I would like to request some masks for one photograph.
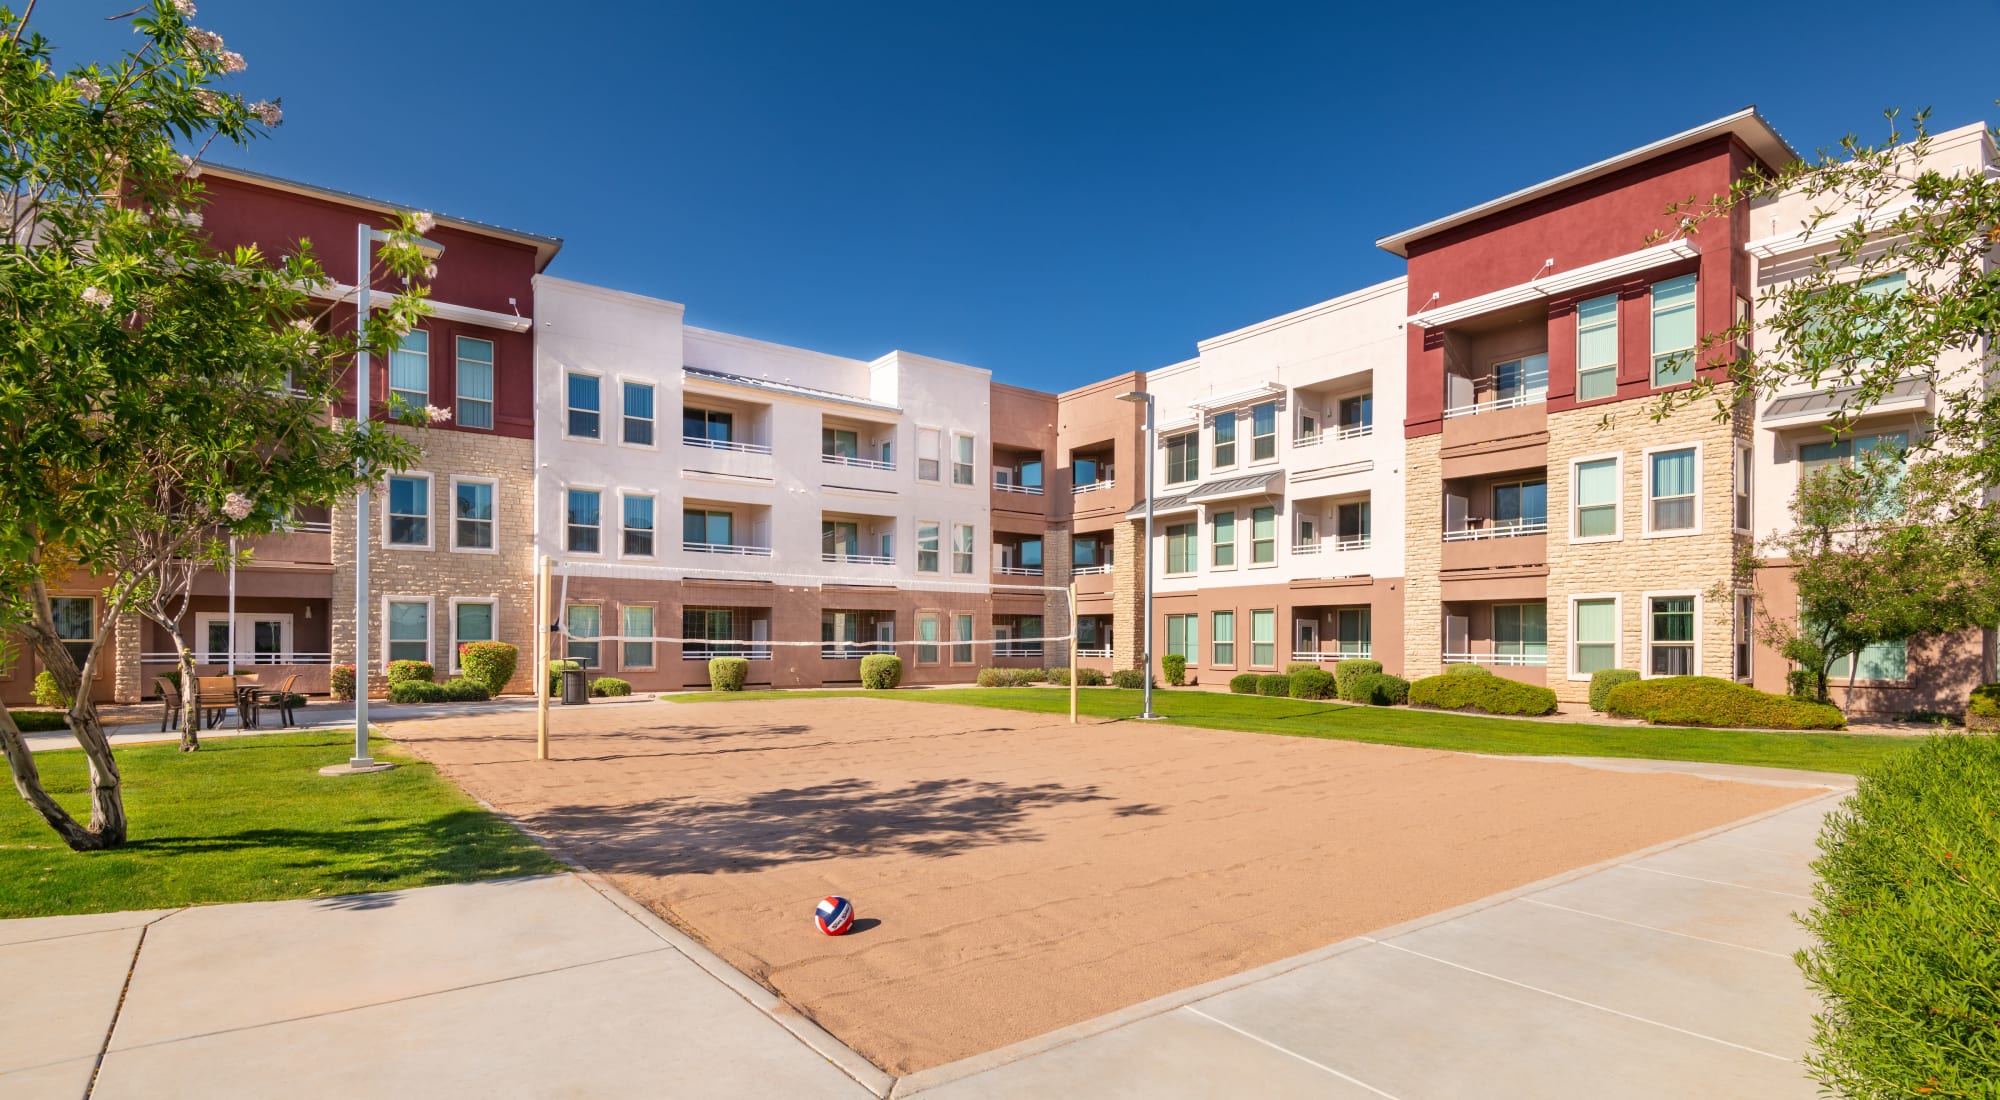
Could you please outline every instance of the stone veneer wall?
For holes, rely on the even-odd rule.
[[[1566,702],[1586,702],[1589,681],[1569,679],[1570,597],[1580,594],[1620,596],[1620,667],[1645,671],[1646,593],[1695,593],[1698,598],[1697,673],[1727,678],[1733,674],[1733,598],[1725,593],[1739,586],[1737,563],[1750,539],[1733,531],[1734,447],[1749,444],[1751,417],[1748,404],[1738,403],[1730,420],[1717,422],[1710,401],[1681,409],[1665,420],[1654,422],[1650,400],[1551,413],[1549,419],[1548,501],[1549,505],[1547,608],[1549,662],[1547,684]],[[1686,536],[1645,537],[1645,451],[1683,443],[1700,444],[1700,533]],[[1572,543],[1572,459],[1615,454],[1620,456],[1622,538],[1615,541]],[[1601,426],[1608,412],[1611,425]]]
[[[1049,524],[1042,537],[1043,584],[1049,586],[1066,586],[1071,583],[1072,545],[1069,527],[1065,524]],[[1043,635],[1049,637],[1069,634],[1072,609],[1067,591],[1051,591],[1044,596]],[[1043,647],[1043,663],[1045,667],[1066,667],[1069,663],[1069,648],[1072,642],[1045,643]]]
[[[1143,638],[1143,579],[1150,567],[1143,533],[1144,520],[1120,521],[1113,527],[1113,669],[1140,668]]]
[[[1443,672],[1441,587],[1443,502],[1441,434],[1432,434],[1407,440],[1405,461],[1406,519],[1404,586],[1403,677],[1414,680]]]
[[[439,681],[450,675],[451,598],[496,599],[497,639],[513,644],[521,652],[509,691],[532,691],[536,625],[533,592],[535,582],[533,441],[450,430],[433,430],[422,434],[424,453],[413,472],[430,475],[432,546],[429,550],[387,549],[383,540],[387,493],[381,490],[371,496],[370,596],[370,687],[379,693],[386,685],[380,670],[387,643],[382,600],[387,595],[432,598],[431,655]],[[355,574],[355,514],[351,497],[334,508],[331,517],[334,570],[331,651],[335,665],[354,663],[355,635],[351,596]],[[497,554],[452,551],[453,475],[494,479]]]

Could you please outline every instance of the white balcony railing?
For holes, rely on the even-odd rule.
[[[1115,485],[1115,480],[1107,479],[1073,486],[1073,495],[1080,495],[1091,492],[1112,489]]]
[[[1545,519],[1540,521],[1506,522],[1487,526],[1444,531],[1443,541],[1472,541],[1546,534],[1548,525]]]
[[[1348,645],[1334,651],[1316,651],[1294,652],[1292,656],[1294,661],[1323,663],[1354,659],[1366,659],[1372,656],[1372,643],[1360,643]]]
[[[822,559],[824,563],[876,566],[894,565],[896,560],[893,555],[869,555],[822,551]]]
[[[1546,652],[1538,654],[1462,653],[1445,653],[1442,659],[1445,664],[1473,664],[1512,667],[1545,667],[1549,661]]]
[[[1291,549],[1291,553],[1295,556],[1315,555],[1321,553],[1324,545],[1320,542],[1315,542],[1295,544]]]
[[[705,661],[712,658],[741,658],[749,660],[771,660],[771,647],[759,645],[733,645],[725,643],[685,643],[683,647],[682,657],[683,661]]]
[[[881,643],[842,642],[823,644],[820,656],[824,660],[857,660],[869,655],[894,655],[894,646]]]
[[[823,464],[846,467],[890,471],[896,469],[894,461],[884,461],[844,455],[823,453],[821,457]]]
[[[1009,481],[996,477],[994,484],[995,491],[1037,496],[1043,495],[1045,490],[1040,486],[1031,486]]]
[[[1335,553],[1366,550],[1372,546],[1372,536],[1362,534],[1362,536],[1338,539],[1334,540],[1333,547]]]
[[[1114,567],[1108,563],[1100,565],[1090,565],[1074,567],[1071,571],[1072,576],[1103,575],[1112,573]]]
[[[684,552],[752,557],[771,557],[773,552],[771,547],[730,544],[683,541],[682,546]]]
[[[771,446],[736,442],[727,440],[718,440],[683,435],[682,442],[684,446],[741,453],[768,455],[772,453]]]
[[[1039,566],[1001,565],[994,568],[993,572],[998,575],[1014,576],[1037,577],[1043,576],[1043,568]]]
[[[245,652],[235,654],[235,663],[239,668],[254,665],[322,665],[331,663],[331,654],[322,652],[298,652],[279,654]],[[178,656],[172,651],[141,652],[139,659],[142,665],[178,665]],[[227,653],[199,651],[195,652],[195,663],[199,665],[220,665],[230,663]]]
[[[1337,439],[1345,441],[1373,435],[1373,423],[1368,423],[1340,428],[1337,433]]]
[[[1480,414],[1544,403],[1546,399],[1546,392],[1536,392],[1505,398],[1497,398],[1472,404],[1446,408],[1442,415],[1447,419]]]
[[[1308,433],[1302,433],[1295,436],[1294,447],[1310,446],[1321,442],[1328,437],[1325,432],[1315,431]]]
[[[332,529],[330,521],[293,521],[271,533],[275,535],[288,534],[330,534]]]
[[[1113,651],[1111,647],[1083,647],[1079,646],[1076,651],[1078,658],[1103,658],[1107,659],[1112,657]]]

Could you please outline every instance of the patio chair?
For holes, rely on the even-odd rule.
[[[156,677],[156,687],[160,694],[163,702],[163,713],[160,731],[164,733],[176,726],[183,708],[181,695],[173,681],[164,676]]]
[[[246,728],[253,722],[254,702],[246,705],[244,694],[238,692],[234,677],[197,677],[193,704],[196,721],[206,719],[208,728],[217,727],[229,710],[237,710],[239,729]]]
[[[291,728],[294,724],[294,715],[291,701],[295,684],[300,677],[294,673],[280,683],[276,689],[253,692],[255,709],[260,713],[264,705],[276,706],[281,718],[281,728]]]

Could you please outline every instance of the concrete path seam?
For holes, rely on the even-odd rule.
[[[1624,865],[1632,869],[1660,875],[1713,884],[1807,901],[1813,901],[1812,897],[1788,891],[1778,890],[1692,875],[1644,866],[1634,863]]]
[[[1796,1059],[1673,1025],[1539,987],[1431,955],[1385,941],[1375,941],[1381,946],[1533,992],[1610,1014],[1787,1063],[1795,1063]]]
[[[153,925],[185,911],[185,906],[155,918],[139,926],[139,933],[119,996],[98,1051],[93,1062],[92,1070],[82,1100],[90,1100],[97,1084],[104,1060],[108,1053],[125,1003],[129,995],[136,973],[136,968],[148,933]]]
[[[1314,1067],[1387,1100],[1400,1100],[1393,1095],[1348,1074],[1333,1068],[1237,1026],[1203,1012],[1192,1005],[1186,1005],[1184,1010],[1256,1042]]]
[[[1562,911],[1659,933],[1742,950],[1788,960],[1793,956],[1787,954],[1692,934],[1547,902],[1533,897],[1522,897],[1520,901]]]

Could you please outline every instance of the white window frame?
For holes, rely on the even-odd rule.
[[[1579,656],[1577,648],[1580,642],[1577,636],[1577,605],[1582,602],[1612,601],[1614,608],[1613,669],[1625,667],[1623,657],[1624,622],[1622,593],[1614,592],[1578,593],[1569,595],[1568,616],[1564,632],[1567,652],[1566,679],[1573,681],[1590,681],[1592,674],[1579,671]]]
[[[1639,672],[1643,679],[1661,678],[1652,673],[1651,651],[1653,647],[1652,630],[1652,602],[1658,598],[1693,598],[1694,629],[1692,663],[1689,675],[1703,675],[1704,601],[1701,591],[1688,589],[1649,591],[1641,593],[1642,621],[1640,625],[1641,665]]]
[[[927,575],[942,575],[946,563],[945,526],[940,520],[918,519],[915,525],[913,567],[916,573]],[[935,539],[936,567],[929,569],[923,567],[924,541],[924,530],[927,525],[933,528]]]
[[[1751,532],[1755,524],[1754,503],[1754,450],[1750,444],[1738,444],[1734,449],[1736,466],[1732,474],[1732,524],[1735,531],[1746,534]],[[1739,512],[1743,522],[1738,524]],[[1740,509],[1737,504],[1738,499],[1742,501]]]
[[[956,488],[972,489],[979,487],[978,468],[978,458],[976,436],[972,433],[954,431],[948,434],[952,457],[944,462],[950,466],[951,472],[949,484]],[[969,445],[971,458],[961,464],[959,457],[961,440]],[[959,475],[959,468],[962,464],[967,468],[966,479],[961,481]]]
[[[1750,684],[1754,682],[1757,644],[1754,627],[1756,592],[1750,589],[1737,589],[1732,591],[1732,610],[1730,663],[1732,677],[1736,682]],[[1735,648],[1746,632],[1746,623],[1748,627],[1747,644],[1745,648],[1745,667],[1741,676],[1737,675],[1735,665]],[[1745,601],[1749,602],[1747,616]]]
[[[631,560],[650,561],[659,559],[661,535],[659,529],[659,495],[653,492],[620,488],[616,493],[618,504],[618,530],[617,557]],[[653,501],[653,553],[645,555],[628,553],[625,548],[626,518],[625,504],[628,498],[644,498]],[[567,532],[565,499],[565,546]],[[604,545],[600,538],[600,546]]]
[[[230,657],[226,651],[218,655],[207,643],[210,625],[219,622],[230,626],[230,648],[236,650],[239,664],[253,663],[254,633],[240,630],[243,626],[261,622],[277,621],[283,623],[284,641],[276,663],[290,663],[295,655],[294,616],[288,612],[237,612],[233,623],[228,611],[197,612],[194,641],[198,664],[225,664]],[[236,649],[245,633],[251,633],[252,648]],[[65,641],[84,641],[80,639],[65,639]]]
[[[1196,576],[1202,569],[1202,526],[1197,519],[1163,525],[1159,534],[1162,575],[1176,578]],[[1192,567],[1183,571],[1174,571],[1171,550],[1174,529],[1186,527],[1190,532],[1188,539],[1190,552],[1187,557]]]
[[[971,524],[953,523],[950,527],[950,574],[956,576],[972,576],[977,574],[978,559],[976,526]],[[960,532],[964,532],[966,549],[960,550]],[[961,554],[965,560],[965,569],[959,569]]]
[[[1247,541],[1250,549],[1249,559],[1245,563],[1245,567],[1251,569],[1269,569],[1278,567],[1281,556],[1278,535],[1280,529],[1277,525],[1281,512],[1276,504],[1265,506],[1254,506],[1248,510],[1250,521],[1250,536]],[[1256,513],[1268,507],[1271,512],[1272,535],[1269,539],[1259,539],[1256,534]],[[1271,560],[1263,562],[1256,561],[1256,552],[1259,542],[1269,542],[1271,546]]]
[[[562,438],[568,441],[602,446],[606,444],[606,396],[604,388],[605,375],[600,371],[582,368],[564,368],[562,386],[563,403],[559,427]],[[598,417],[598,433],[595,437],[574,435],[570,430],[572,409],[570,387],[572,379],[578,376],[592,377],[596,380],[598,388],[598,408],[594,411]]]
[[[1235,469],[1240,462],[1239,451],[1244,439],[1238,431],[1238,419],[1236,409],[1214,414],[1209,435],[1212,472]],[[1231,425],[1230,436],[1226,441],[1221,439],[1217,430],[1225,421]],[[1222,462],[1218,449],[1224,446],[1230,447],[1229,462]]]
[[[388,475],[383,481],[380,535],[380,543],[384,550],[426,552],[433,550],[436,544],[436,509],[435,492],[437,476],[425,470],[405,470]],[[391,484],[396,478],[420,478],[425,480],[426,540],[421,544],[401,544],[391,542],[392,503],[393,499]]]
[[[603,672],[606,668],[603,650],[605,625],[603,612],[610,603],[603,599],[573,601],[560,608],[560,626],[563,631],[559,635],[564,656],[555,659],[577,660],[569,655],[569,647],[574,644],[593,644],[598,647],[595,659],[591,663],[582,665],[583,670]],[[569,611],[584,607],[593,607],[597,610],[599,621],[596,634],[589,638],[573,639],[568,635]]]
[[[628,636],[629,626],[626,617],[629,610],[644,608],[653,615],[652,635],[657,636],[659,632],[660,604],[650,601],[638,601],[631,603],[619,603],[618,608],[617,630],[621,640],[616,643],[618,648],[618,670],[623,671],[657,671],[660,667],[660,648],[662,643],[654,641],[636,642],[622,640]],[[652,660],[647,664],[632,664],[627,661],[627,645],[643,644],[651,648]],[[602,655],[600,650],[600,664],[602,664]]]
[[[1648,332],[1647,357],[1649,389],[1658,390],[1699,381],[1702,320],[1701,296],[1702,284],[1698,272],[1691,272],[1684,275],[1656,280],[1647,285]],[[1693,278],[1692,312],[1693,316],[1693,342],[1687,348],[1663,353],[1654,350],[1658,311],[1656,295],[1658,286],[1677,281],[1684,278]],[[1672,355],[1685,354],[1688,358],[1690,376],[1687,382],[1671,382],[1663,385],[1658,382],[1659,360],[1663,354]]]
[[[1209,570],[1216,571],[1234,571],[1237,567],[1239,541],[1237,511],[1233,508],[1220,510],[1206,515],[1208,533],[1207,560]],[[1226,543],[1217,537],[1218,525],[1216,521],[1225,516],[1229,518],[1229,538]],[[1229,549],[1230,560],[1226,563],[1217,562],[1217,552],[1225,546]]]
[[[942,454],[947,442],[946,434],[941,427],[917,425],[914,450],[913,474],[917,481],[935,484],[943,483],[946,460]],[[927,435],[935,441],[937,454],[929,460],[933,463],[932,476],[924,477],[924,445]]]
[[[400,398],[406,403],[420,409],[429,405],[433,379],[431,356],[431,344],[432,334],[428,329],[418,326],[399,338],[398,345],[388,353],[386,368],[389,395]],[[423,352],[425,385],[421,401],[412,402],[404,395],[415,391],[400,389],[394,386],[395,357],[400,354],[415,354],[404,349],[400,341],[420,332],[424,336],[425,347]]]
[[[1198,430],[1178,432],[1161,440],[1162,484],[1166,486],[1191,485],[1199,482],[1201,438]],[[1174,480],[1173,455],[1176,445],[1180,446],[1184,453],[1190,452],[1194,467],[1193,476],[1178,481]]]
[[[496,595],[475,597],[451,597],[448,601],[450,640],[448,657],[450,674],[457,675],[463,671],[459,661],[459,651],[462,643],[458,636],[458,609],[463,605],[483,604],[489,606],[493,633],[492,641],[500,641],[499,601]]]
[[[1607,452],[1597,454],[1578,456],[1570,459],[1568,495],[1569,499],[1568,541],[1573,544],[1603,543],[1623,540],[1623,452]],[[1608,460],[1614,462],[1614,499],[1612,503],[1614,522],[1613,532],[1608,535],[1584,536],[1576,534],[1579,529],[1578,470],[1581,465]]]
[[[1644,538],[1664,538],[1698,536],[1704,531],[1705,483],[1706,468],[1703,442],[1699,440],[1649,447],[1642,452],[1642,529]],[[1695,469],[1693,503],[1694,524],[1690,528],[1659,531],[1653,530],[1652,457],[1659,453],[1690,450],[1694,452]]]
[[[467,475],[452,475],[451,480],[451,494],[449,510],[451,518],[450,550],[454,553],[497,555],[500,551],[499,509],[499,480],[495,478]],[[484,484],[492,490],[492,518],[488,522],[492,533],[491,548],[461,547],[458,540],[458,518],[456,514],[456,503],[458,488],[462,484]]]
[[[618,389],[619,419],[617,445],[624,448],[646,451],[658,451],[660,447],[660,426],[659,407],[661,396],[661,386],[652,378],[620,374],[615,377]],[[644,386],[653,392],[653,413],[647,420],[652,426],[653,443],[649,444],[631,443],[625,439],[625,423],[629,416],[626,407],[626,385]],[[602,420],[600,420],[600,430],[602,433]],[[602,396],[600,387],[600,404]]]
[[[564,483],[561,487],[557,520],[559,532],[557,543],[564,555],[573,557],[594,558],[605,558],[605,532],[607,525],[604,510],[605,497],[610,494],[606,486]],[[568,498],[572,491],[595,492],[599,496],[598,551],[592,552],[571,550],[569,541]]]
[[[436,668],[435,655],[436,628],[435,617],[435,597],[427,595],[386,594],[380,598],[378,627],[381,650],[379,670],[386,675],[388,667],[393,659],[391,655],[394,642],[390,635],[390,605],[396,603],[423,603],[426,609],[425,617],[426,629],[424,662]]]
[[[497,354],[498,342],[490,338],[454,334],[453,342],[454,360],[454,397],[456,413],[454,423],[469,430],[490,432],[497,430],[497,397],[498,383]],[[475,398],[469,399],[487,405],[487,426],[468,425],[463,415],[464,404],[468,399],[463,392],[461,378],[462,366],[467,357],[463,353],[463,345],[468,341],[483,343],[489,347],[489,357],[482,363],[489,371],[492,393],[490,398]]]
[[[1622,316],[1622,298],[1616,291],[1579,301],[1575,309],[1577,352],[1575,399],[1578,403],[1591,403],[1616,399],[1618,387],[1618,376],[1621,366],[1619,341]],[[1611,362],[1586,368],[1582,365],[1581,355],[1584,332],[1583,306],[1606,299],[1612,299],[1612,312],[1609,327],[1612,333],[1613,351]],[[1608,369],[1612,380],[1611,395],[1587,398],[1581,395],[1583,375],[1589,371],[1602,371]]]
[[[1265,402],[1259,402],[1249,408],[1251,428],[1249,437],[1250,447],[1250,457],[1245,465],[1256,465],[1279,462],[1280,458],[1278,413],[1280,402],[1273,400]],[[1267,406],[1271,408],[1272,429],[1268,435],[1259,435],[1256,430],[1256,411]],[[1271,439],[1271,456],[1260,458],[1256,456],[1256,441],[1265,438]]]

